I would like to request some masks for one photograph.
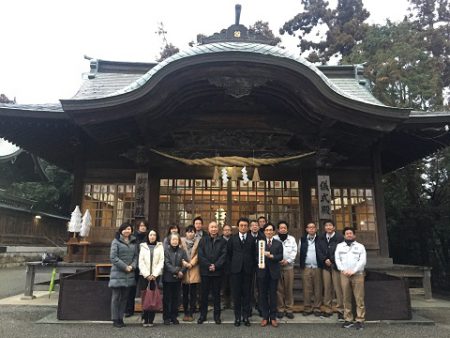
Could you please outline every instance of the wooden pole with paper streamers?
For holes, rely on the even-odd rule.
[[[86,239],[89,235],[90,229],[92,225],[92,218],[89,209],[87,209],[84,214],[82,220],[81,226],[80,235],[83,239],[82,239],[81,243],[85,243],[87,242]]]
[[[76,235],[76,233],[80,232],[81,228],[82,218],[82,214],[78,205],[77,205],[74,210],[71,214],[71,218],[68,225],[68,231],[72,233],[73,233],[73,237],[68,241],[70,242],[77,242]]]

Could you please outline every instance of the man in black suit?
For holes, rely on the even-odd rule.
[[[252,309],[253,305],[258,312],[261,317],[262,315],[258,305],[259,291],[259,286],[257,282],[256,273],[256,268],[252,278],[251,295],[251,309]],[[255,242],[255,247],[257,244],[258,240],[262,240],[265,239],[263,232],[264,231],[260,229],[259,224],[257,220],[250,220],[250,230],[249,234],[251,239]],[[250,317],[252,316],[252,312],[250,312]]]
[[[219,228],[217,222],[211,221],[208,227],[209,235],[203,236],[198,245],[199,248],[198,253],[201,279],[202,281],[200,316],[198,320],[198,324],[202,324],[207,319],[208,297],[211,289],[214,307],[214,319],[216,324],[221,324],[220,313],[221,315],[220,300],[220,293],[223,274],[227,256],[227,243],[225,239],[218,235]]]
[[[276,319],[277,305],[277,291],[278,281],[281,275],[280,266],[279,262],[283,259],[283,246],[281,242],[273,238],[275,231],[274,225],[270,223],[267,223],[264,230],[265,240],[265,267],[263,268],[258,265],[257,273],[260,295],[259,300],[259,304],[263,319],[260,326],[267,326],[269,321],[273,327],[278,327],[278,323]],[[258,244],[257,246],[256,252],[258,252]]]
[[[234,302],[235,326],[240,326],[242,317],[243,325],[250,326],[249,318],[251,310],[251,306],[250,301],[252,280],[255,269],[256,262],[255,255],[256,250],[255,241],[249,232],[249,219],[242,217],[237,222],[239,233],[232,236],[228,242],[227,250],[231,273],[231,282]]]

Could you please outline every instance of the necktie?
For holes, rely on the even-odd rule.
[[[245,238],[243,234],[241,237],[241,243],[244,244],[245,242]]]
[[[327,240],[329,243],[330,239],[330,236],[327,236]]]
[[[270,249],[271,247],[271,240],[269,239],[267,247]]]

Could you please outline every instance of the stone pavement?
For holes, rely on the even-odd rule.
[[[318,337],[351,337],[356,335],[363,337],[378,337],[382,336],[415,338],[432,337],[450,337],[450,301],[442,299],[434,299],[426,302],[422,296],[412,296],[413,320],[409,321],[394,321],[368,322],[363,332],[341,329],[335,317],[323,319],[311,316],[305,317],[297,313],[294,320],[283,319],[279,328],[263,328],[259,326],[260,318],[256,316],[252,317],[252,328],[241,327],[236,329],[233,325],[233,315],[230,310],[224,311],[222,317],[224,325],[215,325],[209,313],[210,324],[200,325],[193,323],[183,323],[178,326],[165,326],[160,324],[152,328],[142,328],[138,315],[126,319],[129,327],[122,329],[116,329],[112,327],[110,322],[70,321],[57,321],[56,316],[56,310],[58,298],[58,291],[48,295],[47,286],[40,287],[41,291],[35,291],[37,299],[24,301],[20,299],[24,284],[24,268],[20,269],[0,269],[0,298],[13,292],[17,295],[0,299],[0,337],[92,337],[109,337],[118,333],[140,337],[190,337],[228,337],[232,336],[247,337],[259,337],[270,333],[271,337],[289,337],[293,336]],[[160,315],[156,318],[155,323],[162,323]],[[48,276],[41,276],[41,281],[49,280]]]

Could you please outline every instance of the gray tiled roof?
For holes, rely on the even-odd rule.
[[[115,96],[136,90],[146,83],[159,71],[171,63],[181,59],[203,54],[234,52],[253,53],[267,55],[294,60],[303,66],[307,67],[317,74],[330,88],[340,95],[358,101],[380,106],[384,106],[381,102],[376,99],[364,85],[361,85],[350,70],[348,77],[328,77],[317,67],[303,58],[281,48],[264,44],[237,42],[224,42],[220,43],[214,43],[197,46],[180,52],[163,61],[155,66],[152,64],[150,70],[143,74],[120,72],[98,72],[93,76],[87,77],[78,92],[72,99],[78,100],[94,99]],[[354,66],[343,66],[348,68]]]
[[[105,73],[97,72],[94,77],[86,79],[81,86],[79,90],[73,98],[74,99],[92,99],[105,97],[110,96],[114,93],[126,87],[138,79],[143,75],[141,74],[113,73]]]
[[[371,95],[364,86],[358,84],[357,79],[336,79],[332,80],[325,76],[323,72],[319,70],[316,66],[305,59],[279,47],[262,44],[238,42],[222,42],[202,45],[190,48],[174,55],[161,62],[146,73],[127,86],[109,94],[108,96],[114,96],[133,91],[139,88],[149,81],[156,73],[169,64],[183,58],[187,58],[197,55],[215,53],[237,52],[248,53],[253,53],[267,55],[294,60],[300,64],[309,68],[318,76],[333,90],[340,95],[358,101],[380,106],[385,106]]]
[[[371,92],[367,89],[365,85],[360,84],[355,78],[328,78],[332,83],[342,91],[346,94],[345,95],[351,98],[365,102],[370,103],[377,105],[385,105],[374,97]]]
[[[64,112],[60,103],[56,103],[36,104],[4,104],[0,103],[0,108],[8,109],[21,110],[37,111],[48,112]]]

